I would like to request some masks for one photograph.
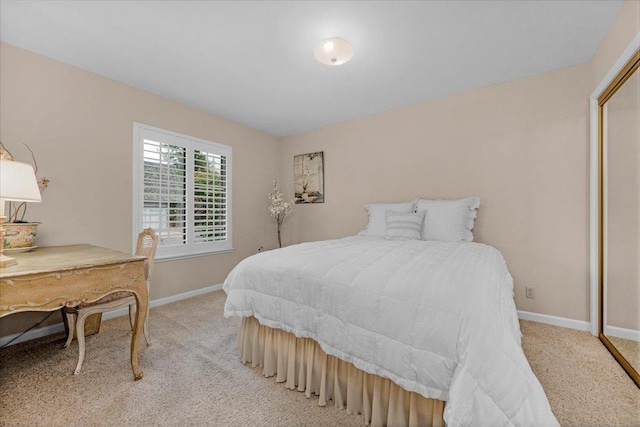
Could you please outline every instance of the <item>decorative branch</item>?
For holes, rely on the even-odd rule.
[[[276,180],[273,181],[274,186],[272,191],[267,195],[270,201],[269,210],[271,215],[275,220],[277,224],[277,229],[278,243],[279,247],[282,247],[281,240],[281,227],[284,219],[292,213],[295,200],[288,202],[284,201],[283,195],[277,186]]]
[[[2,151],[6,152],[9,156],[11,160],[15,158],[14,157],[11,153],[4,145],[0,140],[0,146],[2,149]]]
[[[36,160],[35,156],[31,148],[25,143],[23,143],[30,153],[33,161],[34,167],[34,174],[37,174],[38,168],[38,164]]]
[[[40,192],[41,192],[46,188],[47,188],[50,181],[47,178],[43,177],[38,182],[38,187]]]
[[[27,206],[26,202],[21,202],[15,206],[15,203],[9,203],[14,206],[15,211],[11,217],[9,217],[9,222],[14,222],[23,221],[25,214],[26,214]],[[22,209],[22,216],[21,214],[19,221],[18,218],[19,214],[21,209]]]

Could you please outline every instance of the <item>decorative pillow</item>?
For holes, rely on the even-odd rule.
[[[422,240],[432,240],[458,242],[460,241],[469,242],[473,241],[473,235],[472,231],[477,208],[480,206],[480,199],[476,197],[470,197],[465,199],[453,200],[434,200],[418,199],[416,206],[416,212],[426,210],[422,234]]]
[[[411,202],[397,203],[387,203],[369,204],[365,206],[369,214],[369,220],[365,234],[366,236],[383,237],[386,235],[386,230],[387,226],[386,219],[386,212],[388,211],[406,213],[410,213],[415,212],[415,201],[409,201]]]
[[[426,211],[424,210],[416,213],[409,213],[393,212],[387,211],[386,216],[387,228],[385,237],[389,239],[412,239],[417,240],[421,239],[423,224]]]

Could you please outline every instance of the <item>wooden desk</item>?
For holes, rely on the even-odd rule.
[[[73,307],[83,302],[92,302],[112,293],[125,290],[133,293],[137,302],[136,318],[131,343],[131,363],[135,380],[141,379],[143,375],[138,363],[138,345],[147,313],[148,297],[146,278],[145,257],[132,255],[109,249],[88,245],[63,246],[36,248],[30,252],[12,254],[18,261],[17,265],[0,269],[0,317],[23,311],[54,311],[64,306]]]

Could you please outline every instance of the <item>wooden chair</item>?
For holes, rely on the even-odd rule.
[[[79,349],[79,359],[74,373],[79,375],[85,356],[85,344],[84,327],[86,318],[90,315],[127,307],[129,307],[129,319],[132,330],[135,322],[135,316],[136,302],[133,294],[125,291],[120,291],[115,293],[108,295],[95,302],[82,304],[73,308],[65,307],[63,311],[66,318],[69,329],[67,340],[63,348],[68,348],[73,338],[75,332],[77,338]],[[148,228],[142,231],[138,236],[135,254],[148,257],[145,263],[145,274],[148,291],[150,286],[150,279],[154,263],[154,259],[158,241],[158,237],[152,229]],[[143,330],[147,345],[151,344],[148,328],[148,308]]]

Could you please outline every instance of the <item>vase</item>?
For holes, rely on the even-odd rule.
[[[281,237],[281,224],[279,221],[277,224],[277,230],[278,244],[278,248],[282,248]]]
[[[4,249],[10,249],[31,247],[35,242],[37,234],[37,228],[40,223],[38,222],[21,222],[17,223],[7,223],[3,224],[5,231]]]

